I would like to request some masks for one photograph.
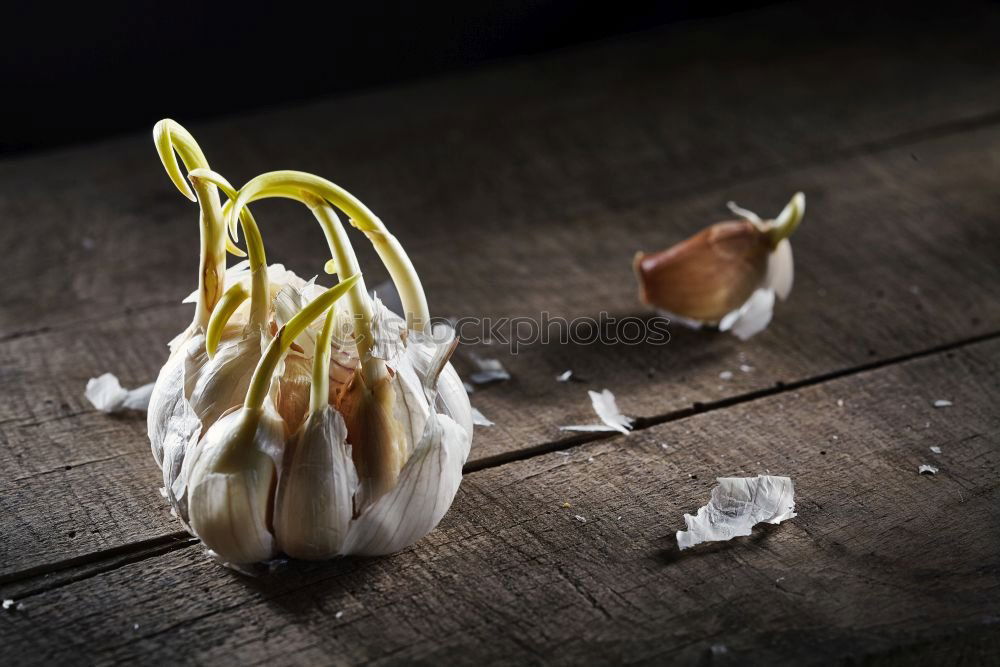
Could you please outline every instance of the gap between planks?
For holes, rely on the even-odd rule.
[[[673,190],[665,189],[660,203],[667,202],[691,195],[706,194],[732,186],[748,184],[760,179],[778,176],[811,166],[838,162],[857,157],[876,154],[901,148],[905,146],[975,131],[1000,124],[1000,109],[961,119],[953,120],[905,132],[882,139],[863,142],[856,145],[823,153],[818,153],[808,157],[750,171],[746,171],[721,179],[708,180],[695,185]],[[9,341],[57,332],[92,322],[127,317],[140,312],[152,311],[179,306],[178,301],[159,301],[127,307],[121,313],[80,319],[58,324],[0,334],[0,344]]]
[[[28,584],[16,593],[16,599],[22,599],[51,591],[64,586],[174,551],[199,545],[200,541],[184,531],[177,531],[169,534],[7,574],[0,577],[0,585],[19,583]],[[634,420],[633,431],[639,431],[652,427],[790,392],[836,380],[924,358],[947,353],[967,346],[1000,339],[1000,330],[943,344],[936,346],[789,382],[778,382],[774,386],[756,390],[705,403],[695,403],[691,406],[652,417],[639,417]],[[623,437],[615,432],[602,433],[598,432],[554,440],[511,452],[473,460],[463,467],[464,475],[558,451],[562,451],[586,444]],[[30,582],[35,579],[42,579],[33,587]]]

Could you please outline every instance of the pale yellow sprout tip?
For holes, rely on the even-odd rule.
[[[800,224],[804,216],[806,203],[804,193],[800,191],[794,194],[787,205],[773,221],[770,229],[767,233],[772,246],[776,247],[779,242],[790,237]]]
[[[249,291],[239,282],[228,289],[217,304],[211,315],[206,332],[206,351],[209,358],[213,358],[220,342],[226,326],[233,313],[250,295]]]
[[[230,253],[237,257],[243,258],[247,256],[247,254],[233,242],[232,238],[227,235],[226,242],[226,250]]]
[[[195,203],[197,199],[181,172],[174,149],[171,135],[174,127],[180,127],[173,119],[163,119],[156,123],[153,129],[153,138],[155,147],[163,165],[170,179],[182,194]]]

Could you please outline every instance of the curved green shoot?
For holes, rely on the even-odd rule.
[[[312,381],[310,391],[310,413],[317,412],[329,403],[329,371],[331,351],[331,344],[335,315],[334,309],[330,308],[327,312],[323,328],[316,341],[312,370]]]
[[[217,189],[206,181],[200,185],[193,182],[194,192],[185,180],[177,161],[178,154],[188,171],[201,168],[209,168],[207,159],[194,138],[183,126],[170,119],[163,119],[154,126],[153,133],[154,144],[161,161],[171,181],[185,197],[200,204],[200,247],[198,293],[194,323],[199,326],[207,327],[213,309],[222,295],[224,287],[225,255],[228,245]]]
[[[767,234],[773,248],[782,240],[788,238],[794,233],[804,217],[805,207],[805,197],[803,192],[797,192],[778,216],[773,221]]]
[[[225,292],[213,311],[206,332],[206,350],[209,358],[213,358],[216,352],[226,325],[234,312],[250,296],[250,292],[239,282],[232,286]]]
[[[379,219],[364,204],[343,188],[323,178],[303,172],[287,170],[265,173],[254,178],[241,188],[226,221],[231,227],[235,221],[235,213],[254,200],[265,197],[286,197],[302,201],[303,192],[325,200],[345,213],[353,226],[362,231],[369,238],[387,269],[401,296],[408,328],[423,330],[430,320],[426,299],[419,277],[404,250]]]
[[[241,209],[239,220],[244,230],[251,275],[251,311],[249,321],[250,325],[265,326],[270,308],[270,286],[267,270],[266,255],[259,228],[248,208]],[[190,172],[188,176],[196,186],[203,182],[207,182],[219,188],[229,199],[222,211],[226,211],[237,193],[236,189],[220,174],[205,168],[198,168]]]

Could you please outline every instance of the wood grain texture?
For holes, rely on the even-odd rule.
[[[933,655],[964,664],[988,664],[1000,627],[1000,413],[1000,342],[989,342],[668,424],[629,435],[468,475],[452,510],[436,532],[405,552],[385,559],[285,565],[267,578],[243,578],[209,561],[198,547],[186,548],[33,595],[30,581],[5,587],[2,595],[21,598],[22,609],[0,616],[6,656],[19,665],[72,660],[119,663],[155,661],[308,664],[378,663],[521,664],[555,663],[824,664],[843,660],[896,664]],[[685,514],[706,502],[715,476],[767,473],[790,475],[795,483],[798,516],[778,526],[761,526],[752,536],[678,552],[674,538]],[[928,461],[941,467],[936,477],[917,475],[917,466]],[[952,408],[931,407],[938,397],[953,400]]]
[[[473,393],[472,401],[498,424],[491,429],[477,429],[472,461],[566,437],[559,425],[595,421],[585,389],[610,387],[625,413],[650,419],[695,403],[707,403],[951,342],[970,335],[1000,331],[1000,306],[995,297],[1000,280],[1000,259],[994,232],[1000,195],[988,182],[1000,168],[1000,130],[986,129],[803,171],[765,183],[763,190],[787,192],[795,181],[815,194],[810,218],[795,246],[799,260],[798,285],[791,301],[780,305],[772,328],[744,345],[729,335],[697,334],[673,327],[668,346],[530,344],[515,356],[499,351],[514,379]],[[185,312],[181,306],[149,309],[3,342],[0,350],[7,401],[0,406],[0,456],[9,479],[0,495],[6,540],[0,574],[9,574],[41,559],[54,562],[85,552],[177,531],[155,490],[161,483],[150,456],[141,416],[110,418],[92,412],[81,391],[88,378],[113,369],[127,386],[141,384],[156,376],[162,343]],[[580,259],[563,254],[546,260],[544,249],[513,241],[511,254],[493,253],[493,267],[516,261],[545,268],[546,287],[521,303],[521,316],[545,310],[569,318],[586,313],[589,303],[628,305],[633,289],[626,265],[595,274],[578,271],[587,299],[558,289],[558,282]],[[606,250],[627,253],[636,238],[655,239],[657,215],[637,211],[619,219],[635,236],[625,239],[596,220],[582,221]],[[572,248],[576,233],[568,227],[548,229],[548,242]],[[671,211],[709,210],[708,196],[672,205]],[[556,383],[555,374],[571,367],[586,383]],[[50,518],[63,504],[75,508],[54,530]],[[495,308],[496,299],[480,294],[484,308]],[[925,159],[917,164],[908,155],[917,150]],[[724,369],[735,374],[730,381],[718,377]]]
[[[219,568],[182,534],[157,493],[159,482],[140,415],[109,417],[93,412],[81,394],[87,378],[111,369],[129,386],[154,378],[168,340],[191,315],[177,300],[190,290],[195,258],[195,210],[168,185],[145,136],[0,163],[0,246],[6,249],[0,294],[0,594],[23,605],[0,615],[0,661],[11,664],[192,662],[312,664],[383,663],[752,663],[991,664],[1000,645],[1000,340],[1000,249],[997,238],[1000,161],[1000,12],[996,6],[958,3],[931,17],[886,12],[862,27],[815,3],[770,7],[748,16],[673,28],[308,106],[192,127],[216,168],[238,183],[265,169],[295,167],[326,174],[364,198],[397,233],[417,264],[437,316],[646,316],[635,301],[630,255],[670,244],[723,217],[727,198],[770,215],[798,188],[808,193],[807,220],[795,238],[797,286],[768,331],[749,342],[673,328],[669,345],[528,345],[512,357],[499,344],[478,351],[503,359],[514,378],[472,396],[497,427],[477,431],[472,468],[450,513],[429,538],[392,558],[286,565],[267,578],[248,579]],[[800,517],[729,543],[678,553],[672,534],[708,497],[715,476],[766,472],[795,479]],[[318,271],[320,238],[304,211],[281,202],[256,207],[271,258],[309,273]],[[585,389],[607,387],[644,430],[583,445],[558,431],[558,425],[594,421]],[[369,249],[358,245],[372,285],[384,277]],[[715,407],[711,412],[650,426],[696,404]],[[568,368],[586,382],[558,384],[553,377]],[[935,477],[916,475],[921,462],[942,468]],[[955,401],[952,408],[933,410],[937,397]]]
[[[443,315],[477,314],[482,307],[453,288],[468,267],[453,267],[455,254],[482,247],[479,234],[500,238],[566,225],[578,230],[580,219],[615,220],[624,210],[661,205],[679,195],[711,189],[716,197],[694,217],[669,216],[658,245],[718,215],[732,185],[769,173],[991,120],[1000,110],[995,37],[1000,11],[990,5],[957,3],[954,18],[936,17],[931,34],[925,22],[887,13],[866,27],[848,25],[836,9],[813,5],[768,8],[749,18],[712,21],[698,27],[661,30],[547,56],[303,107],[193,127],[214,166],[238,184],[266,169],[300,168],[326,175],[355,191],[396,231],[421,268],[436,311]],[[136,136],[77,149],[0,162],[0,245],[7,248],[0,334],[8,337],[123,313],[126,309],[170,305],[192,288],[196,253],[195,210],[167,183],[147,137]],[[318,270],[317,233],[293,207],[263,207],[278,213],[261,217],[271,254],[305,272]],[[514,312],[524,289],[498,291],[497,312]],[[746,204],[764,208],[783,202],[784,192],[761,192]],[[490,288],[478,275],[465,277],[480,293]]]
[[[633,250],[668,244],[723,216],[721,205],[729,197],[765,213],[776,211],[795,188],[809,193],[808,219],[795,239],[799,283],[770,330],[745,346],[729,336],[695,334],[673,327],[669,346],[531,345],[514,358],[497,349],[515,378],[474,394],[473,400],[498,426],[477,432],[473,460],[561,439],[558,425],[593,421],[585,388],[610,387],[628,414],[651,418],[676,410],[1000,330],[1000,260],[995,231],[1000,193],[994,186],[1000,166],[1000,134],[987,118],[1000,107],[991,30],[999,22],[994,8],[936,24],[936,48],[908,38],[905,24],[886,41],[845,27],[837,37],[786,34],[799,8],[772,8],[760,13],[759,27],[788,37],[780,49],[723,21],[692,31],[667,30],[468,74],[197,129],[212,162],[237,182],[261,169],[296,165],[330,175],[355,189],[393,226],[417,262],[438,315],[537,316],[544,310],[556,316],[639,315],[629,263]],[[10,252],[0,304],[0,461],[2,465],[0,575],[177,532],[155,491],[159,484],[139,418],[108,419],[91,411],[81,392],[87,378],[111,370],[132,386],[154,378],[168,340],[190,316],[176,301],[188,291],[195,244],[193,210],[168,184],[145,137],[0,164],[1,235]],[[273,259],[309,268],[319,239],[302,210],[276,203],[257,208]],[[745,107],[721,104],[729,95],[774,90]],[[818,76],[836,64],[852,71],[852,83]],[[834,106],[850,87],[865,91],[848,110]],[[569,367],[587,383],[557,384],[553,377]],[[928,71],[941,79],[928,93]],[[718,379],[723,369],[736,373],[731,382]]]

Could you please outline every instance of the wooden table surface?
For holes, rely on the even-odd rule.
[[[108,663],[385,664],[773,663],[994,664],[1000,644],[1000,150],[1000,5],[949,3],[941,16],[877,9],[863,26],[823,3],[776,5],[743,16],[690,23],[295,108],[189,125],[215,168],[237,184],[271,168],[299,168],[330,177],[366,201],[398,236],[421,273],[434,315],[443,317],[642,316],[630,267],[633,252],[662,248],[721,218],[730,199],[764,214],[775,214],[796,189],[808,194],[807,218],[794,239],[797,285],[768,330],[749,341],[672,327],[668,345],[530,344],[513,356],[501,345],[479,350],[502,359],[513,379],[474,392],[471,402],[497,424],[477,431],[463,486],[438,530],[392,558],[287,564],[267,577],[245,578],[212,562],[167,511],[141,415],[106,416],[82,397],[86,379],[111,370],[128,386],[151,382],[165,357],[165,343],[188,322],[197,250],[196,210],[168,183],[146,134],[0,162],[0,247],[4,248],[0,311],[0,597],[16,601],[0,618],[0,664]],[[789,475],[795,483],[798,517],[732,541],[679,552],[673,534],[707,500],[716,476]],[[255,207],[272,259],[315,274],[323,245],[304,208],[267,201]],[[559,425],[594,421],[586,390],[608,387],[638,423],[629,436],[561,433]],[[361,249],[370,285],[386,277],[370,251]],[[231,94],[253,96],[253,81],[235,81]],[[940,467],[936,477],[916,474],[923,462]],[[567,368],[585,382],[556,383]],[[467,349],[455,361],[468,372]]]

